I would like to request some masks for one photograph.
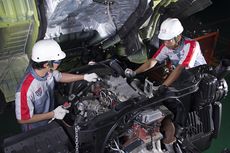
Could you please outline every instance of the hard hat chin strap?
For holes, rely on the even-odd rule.
[[[177,45],[179,45],[179,43],[181,39],[181,35],[179,35],[173,38]]]
[[[52,70],[53,72],[53,62],[52,61],[48,61],[48,66],[51,72]]]

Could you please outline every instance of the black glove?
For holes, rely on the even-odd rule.
[[[156,91],[154,93],[155,96],[159,96],[162,95],[167,91],[168,87],[164,85],[160,85]]]

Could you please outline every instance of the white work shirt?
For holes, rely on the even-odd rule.
[[[178,48],[174,50],[167,48],[163,43],[161,46],[158,50],[153,56],[152,58],[156,59],[159,62],[161,62],[167,59],[168,58],[171,62],[174,67],[176,67],[179,65],[181,65],[186,69],[192,68],[201,65],[206,64],[206,62],[204,56],[203,56],[198,42],[197,41],[186,38],[183,38]]]
[[[27,120],[31,118],[35,114],[41,114],[49,112],[53,110],[54,108],[54,100],[53,93],[55,81],[59,81],[62,77],[60,72],[58,71],[54,71],[51,73],[47,73],[46,77],[41,77],[36,74],[34,70],[31,66],[29,66],[21,82],[17,88],[15,102],[15,108],[16,118],[19,120]],[[41,126],[45,125],[49,122],[47,121],[40,121],[42,122],[38,122],[29,124],[24,124],[22,127],[23,131],[25,131]]]

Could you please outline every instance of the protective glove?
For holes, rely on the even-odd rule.
[[[84,80],[88,81],[89,82],[96,82],[98,78],[98,75],[96,73],[93,73],[89,74],[85,74],[84,76]]]
[[[69,111],[65,109],[61,106],[59,106],[55,109],[54,110],[54,118],[60,120],[62,120],[65,116],[68,112],[69,114]]]
[[[136,72],[131,69],[127,68],[125,70],[125,76],[128,77],[135,77],[136,73]]]
[[[164,85],[160,85],[156,91],[154,91],[154,94],[155,96],[159,96],[163,94],[167,91],[168,87]]]

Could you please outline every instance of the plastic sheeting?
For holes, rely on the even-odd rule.
[[[58,37],[61,35],[78,32],[85,32],[93,30],[97,31],[101,38],[105,38],[112,35],[123,26],[128,17],[134,12],[138,5],[140,0],[115,0],[107,3],[103,3],[95,2],[91,0],[46,0],[46,8],[47,28],[45,38],[53,38]]]

